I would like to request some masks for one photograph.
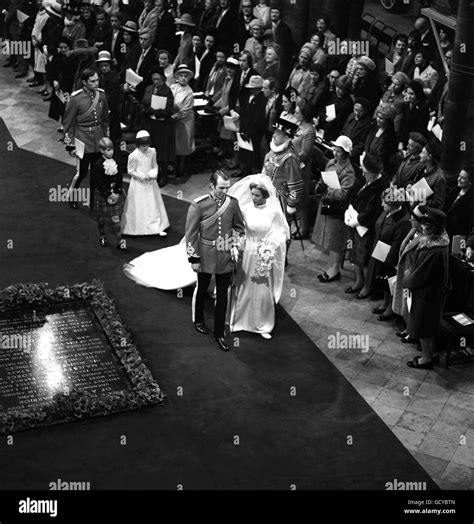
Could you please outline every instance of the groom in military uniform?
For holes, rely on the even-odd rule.
[[[63,121],[64,133],[64,143],[68,152],[73,156],[75,148],[74,139],[76,138],[85,144],[85,149],[83,157],[80,161],[78,171],[73,178],[70,185],[70,190],[78,188],[86,176],[89,169],[100,156],[99,141],[109,135],[109,110],[105,93],[99,86],[99,78],[96,71],[86,68],[83,72],[81,78],[83,88],[72,93],[66,105]],[[90,190],[91,196],[89,204],[92,210],[94,183],[91,176]],[[77,210],[77,202],[70,199],[69,204]]]
[[[214,337],[220,349],[224,351],[230,351],[225,339],[225,324],[228,290],[231,281],[233,264],[238,261],[239,249],[242,245],[245,228],[243,217],[237,200],[227,195],[230,184],[228,176],[223,171],[216,171],[210,178],[211,193],[195,199],[188,210],[185,233],[188,259],[193,269],[198,275],[198,279],[195,303],[194,322],[196,330],[202,334],[210,333],[204,322],[204,300],[213,274],[216,279],[216,300],[214,314]]]

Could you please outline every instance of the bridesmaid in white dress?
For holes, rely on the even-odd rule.
[[[241,267],[237,270],[236,287],[230,315],[230,332],[246,331],[260,334],[264,339],[270,339],[275,323],[275,305],[280,299],[283,284],[284,266],[286,251],[286,240],[290,238],[288,225],[277,198],[272,184],[268,176],[259,174],[247,177],[237,183],[230,189],[228,194],[238,199],[246,225],[246,238]],[[275,247],[273,263],[266,268],[262,264],[262,260],[257,251],[259,245],[263,241],[270,241]]]
[[[128,173],[131,179],[122,217],[122,233],[126,235],[154,235],[167,236],[166,230],[170,225],[160,190],[157,183],[158,169],[155,149],[150,147],[151,139],[148,131],[139,131],[136,136],[137,147],[130,155],[128,159]]]

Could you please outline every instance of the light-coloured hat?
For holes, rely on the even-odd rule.
[[[366,68],[371,71],[375,71],[376,67],[376,65],[374,61],[368,57],[366,56],[362,56],[358,59],[358,63]]]
[[[176,18],[174,23],[177,25],[186,25],[190,27],[195,27],[196,25],[193,21],[192,17],[190,14],[186,13],[181,16],[181,18]]]
[[[226,61],[226,65],[230,65],[236,67],[238,67],[240,64],[238,60],[236,58],[232,57],[228,57]]]
[[[194,75],[193,71],[185,64],[181,64],[176,68],[174,72],[174,76],[176,77],[180,74],[183,73],[187,74],[189,78],[192,78]]]
[[[342,135],[335,139],[337,140],[330,143],[333,144],[331,145],[340,147],[349,154],[352,153],[353,144],[351,139],[346,136]]]
[[[394,105],[393,104],[381,102],[377,108],[376,111],[376,115],[380,115],[382,118],[389,119],[394,119],[397,113],[397,111]]]
[[[263,83],[264,81],[262,77],[258,75],[252,75],[249,80],[249,83],[244,87],[247,88],[252,89],[256,88],[255,89],[259,88],[259,89],[263,88]]]
[[[54,0],[48,0],[43,2],[43,6],[46,11],[50,14],[57,17],[61,17],[62,15],[62,5]]]
[[[110,52],[106,51],[100,51],[98,55],[98,59],[95,61],[96,63],[105,62],[111,62],[112,60],[112,58]]]
[[[138,31],[138,27],[136,23],[132,21],[127,21],[122,27],[123,30],[130,33],[137,33]]]
[[[264,23],[261,19],[257,18],[254,18],[249,24],[249,28],[251,29],[255,27],[258,27],[262,29],[266,28]]]
[[[136,140],[144,138],[150,138],[150,134],[145,130],[141,130],[137,132],[136,136]]]

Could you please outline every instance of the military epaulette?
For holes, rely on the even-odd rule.
[[[198,203],[208,197],[209,195],[205,194],[207,195],[204,195],[200,197],[195,198],[194,201],[196,203]]]
[[[74,96],[84,91],[81,89],[78,90],[71,93],[71,96]]]

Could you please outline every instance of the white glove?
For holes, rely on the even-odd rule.
[[[235,246],[231,248],[231,258],[233,262],[237,263],[239,259],[239,251],[237,247]]]
[[[292,207],[288,205],[287,206],[286,210],[289,215],[292,215],[296,213],[297,209],[294,207]]]

